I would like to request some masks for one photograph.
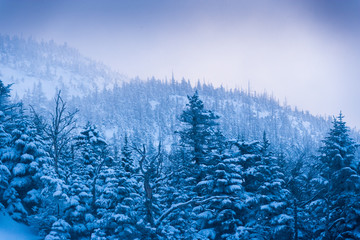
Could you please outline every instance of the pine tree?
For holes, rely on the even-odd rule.
[[[207,159],[207,155],[215,148],[214,143],[216,133],[215,128],[218,124],[216,121],[219,117],[209,110],[205,110],[203,102],[199,98],[197,90],[193,96],[188,96],[189,103],[186,105],[187,107],[183,112],[180,117],[180,121],[185,125],[183,130],[179,131],[180,136],[182,145],[187,149],[192,159],[194,165],[206,164]]]
[[[317,189],[319,197],[312,204],[315,206],[320,204],[322,211],[318,211],[321,225],[317,233],[322,237],[328,239],[360,239],[360,215],[359,192],[360,188],[359,184],[360,176],[358,170],[359,163],[355,156],[356,149],[359,145],[349,136],[349,129],[343,119],[342,112],[338,117],[333,119],[333,125],[328,135],[323,142],[324,146],[320,150],[320,177],[318,183]]]
[[[237,158],[242,170],[243,181],[242,185],[244,189],[243,197],[245,204],[244,209],[245,213],[241,218],[243,225],[239,226],[235,235],[235,239],[287,239],[291,238],[291,224],[293,219],[286,210],[288,206],[287,198],[288,192],[285,187],[285,177],[279,165],[279,161],[272,153],[268,151],[269,143],[264,133],[262,144],[256,141],[250,142],[237,142],[233,143],[239,150]]]
[[[121,153],[121,165],[124,170],[128,173],[135,174],[136,172],[134,164],[134,161],[132,157],[132,152],[129,145],[128,138],[127,134],[125,134],[123,148],[122,146]]]
[[[10,93],[10,86],[5,86],[1,80],[0,81],[0,151],[2,151],[7,145],[9,141],[10,143],[11,136],[6,130],[7,126],[6,122],[9,117],[7,113],[9,93]],[[1,200],[2,200],[2,196],[4,192],[8,187],[11,174],[7,166],[3,164],[2,160],[0,158],[0,201]],[[4,211],[5,207],[3,206],[2,201],[0,202],[0,212]]]
[[[200,230],[196,236],[204,238],[217,239],[230,239],[235,234],[237,227],[242,226],[243,214],[245,214],[245,206],[243,203],[244,190],[242,186],[243,178],[241,168],[237,157],[223,156],[223,158],[218,159],[216,165],[212,167],[212,171],[200,182],[196,186],[201,194],[204,204],[196,206],[193,210],[196,215],[196,222],[199,229]]]
[[[181,181],[180,185],[184,192],[185,196],[191,198],[197,195],[196,191],[194,191],[194,187],[206,174],[208,170],[207,167],[214,164],[213,159],[214,161],[213,155],[219,152],[216,148],[220,148],[221,133],[216,129],[218,125],[217,120],[219,117],[209,110],[205,109],[202,100],[199,98],[197,90],[192,97],[188,96],[189,103],[187,104],[185,109],[180,116],[180,120],[184,127],[178,132],[180,136],[180,149],[177,150],[177,165],[179,169],[174,169],[175,175],[177,175],[177,179]]]
[[[289,211],[289,192],[285,185],[285,176],[278,158],[271,155],[264,155],[256,167],[258,172],[257,171],[256,177],[259,182],[259,187],[255,192],[258,200],[259,210],[256,216],[259,220],[258,225],[263,233],[268,232],[272,239],[291,239],[293,231],[292,227],[294,219]]]
[[[193,96],[188,96],[188,103],[179,118],[182,124],[182,129],[177,132],[180,137],[180,145],[174,147],[170,158],[172,163],[168,168],[172,173],[166,180],[167,188],[162,188],[164,193],[168,195],[167,204],[164,202],[165,209],[177,204],[181,204],[197,197],[205,197],[196,186],[206,175],[209,169],[208,167],[215,164],[213,156],[218,149],[217,143],[222,137],[221,133],[218,129],[218,124],[216,121],[219,117],[211,111],[205,109],[203,103],[200,99],[197,90]],[[177,209],[172,212],[163,223],[163,229],[167,228],[172,229],[170,234],[174,238],[187,238],[194,235],[199,229],[196,226],[194,217],[191,208],[189,206]]]
[[[64,220],[61,219],[53,223],[50,233],[45,237],[45,240],[67,240],[71,239],[71,237],[69,233],[70,231],[71,226]]]
[[[69,179],[69,186],[68,199],[66,203],[66,207],[64,216],[66,221],[72,226],[71,231],[72,238],[89,237],[94,227],[93,221],[97,213],[97,206],[96,201],[99,195],[98,190],[98,185],[97,181],[109,159],[107,145],[104,139],[100,135],[96,127],[88,123],[75,139],[76,155],[73,164],[70,168],[72,173]]]
[[[0,80],[0,96],[1,100],[0,107],[1,111],[0,112],[0,136],[1,140],[0,155],[3,176],[1,178],[3,183],[3,187],[1,192],[0,201],[6,208],[8,213],[16,220],[19,221],[27,222],[27,216],[32,213],[33,204],[27,196],[28,193],[34,193],[36,191],[32,189],[37,187],[33,177],[37,172],[38,163],[35,162],[37,151],[32,138],[28,118],[24,115],[20,104],[11,104],[9,100],[10,86],[4,86]],[[26,206],[25,201],[27,197],[28,201],[28,205]],[[33,202],[37,202],[35,195],[34,197]]]
[[[305,239],[310,239],[312,234],[311,233],[311,229],[315,226],[310,219],[311,215],[306,206],[307,203],[311,200],[312,194],[311,190],[312,188],[311,182],[313,175],[314,169],[310,165],[310,169],[304,168],[304,158],[305,154],[302,154],[296,162],[293,162],[295,166],[291,169],[290,174],[287,179],[287,188],[289,191],[291,198],[288,199],[289,204],[292,208],[291,209],[291,214],[294,220],[293,228],[294,236],[294,240]]]

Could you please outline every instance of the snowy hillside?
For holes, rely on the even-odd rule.
[[[229,240],[238,239],[341,239],[359,239],[360,199],[360,173],[358,147],[359,133],[350,131],[341,112],[333,121],[283,104],[272,96],[237,89],[227,90],[200,83],[195,87],[188,81],[150,79],[146,81],[138,79],[126,82],[105,67],[81,56],[78,52],[65,46],[58,46],[53,43],[37,43],[31,40],[1,37],[1,73],[5,83],[14,83],[13,87],[0,81],[0,239],[34,239],[33,234],[44,240],[67,239],[156,239],[160,240],[185,239]]]
[[[38,42],[32,39],[25,39],[17,37],[11,37],[4,35],[0,35],[0,78],[7,84],[13,84],[13,94],[22,98],[26,91],[31,90],[40,83],[44,92],[48,98],[52,98],[57,89],[67,89],[69,95],[77,96],[89,93],[97,89],[110,88],[117,82],[126,81],[125,77],[113,71],[104,65],[83,56],[76,50],[65,45],[58,45],[53,42]]]
[[[219,122],[221,131],[229,138],[233,139],[254,140],[261,139],[265,130],[273,146],[285,153],[306,151],[311,153],[320,145],[320,141],[326,133],[330,125],[330,120],[322,117],[317,117],[305,112],[293,109],[289,106],[283,106],[276,100],[264,94],[260,95],[251,94],[241,90],[228,91],[222,88],[214,88],[209,85],[199,85],[195,88],[188,82],[184,80],[180,82],[173,81],[168,82],[153,79],[146,81],[134,80],[110,90],[101,91],[79,98],[75,98],[70,102],[80,110],[79,115],[83,122],[89,121],[97,124],[109,138],[115,136],[120,138],[126,133],[134,139],[152,139],[164,141],[170,145],[176,138],[175,132],[180,128],[179,116],[187,104],[187,95],[192,95],[197,89],[206,106],[220,116]]]
[[[23,39],[16,37],[0,36],[0,75],[5,84],[15,83],[12,87],[12,95],[24,100],[25,104],[30,104],[40,111],[50,108],[56,89],[61,90],[62,94],[72,107],[80,110],[79,117],[83,124],[89,121],[98,125],[108,138],[114,137],[119,138],[126,133],[134,139],[145,136],[148,140],[152,139],[165,141],[169,147],[174,140],[174,133],[179,127],[178,116],[185,107],[187,100],[187,95],[193,94],[197,89],[207,107],[220,115],[220,128],[228,138],[249,140],[260,139],[265,130],[271,142],[280,150],[284,152],[304,151],[313,152],[320,144],[319,140],[323,138],[330,126],[330,120],[322,117],[313,116],[307,112],[300,111],[289,106],[283,106],[276,99],[265,94],[256,94],[241,90],[227,90],[200,83],[195,88],[186,80],[176,81],[173,78],[170,82],[153,79],[146,81],[134,79],[130,82],[123,76],[112,71],[107,67],[83,56],[76,50],[64,45],[58,45],[53,42],[37,42],[31,39]]]

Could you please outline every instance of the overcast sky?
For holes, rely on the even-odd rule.
[[[154,76],[161,79],[170,78],[173,72],[176,79],[186,78],[194,82],[198,80],[212,83],[216,86],[247,88],[249,81],[252,91],[272,93],[282,101],[287,97],[288,104],[307,110],[314,114],[336,115],[342,110],[349,124],[360,128],[360,98],[358,93],[360,89],[360,0],[247,0],[242,1],[218,0],[170,0],[166,1],[136,0],[68,1],[52,0],[24,1],[10,0],[0,0],[0,33],[13,34],[64,43],[76,48],[85,55],[109,65],[114,69],[130,77],[138,76],[144,79]]]

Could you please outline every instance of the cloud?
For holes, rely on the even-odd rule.
[[[358,85],[360,55],[358,21],[360,4],[355,1],[313,1],[309,0],[299,1],[202,1],[108,1],[41,1],[29,4],[24,1],[13,3],[9,1],[0,1],[0,26],[3,31],[15,34],[31,35],[39,39],[52,39],[60,43],[65,42],[77,48],[84,54],[108,64],[117,70],[130,76],[139,76],[144,79],[153,76],[160,78],[170,77],[173,71],[178,78],[184,77],[195,82],[199,79],[211,82],[216,86],[238,87],[245,86],[250,82],[253,89],[259,92],[265,89],[281,99],[287,98],[288,103],[310,111],[315,114],[337,114],[342,108],[351,124],[360,126],[360,116],[353,117],[358,110],[354,103],[359,101],[354,87]]]

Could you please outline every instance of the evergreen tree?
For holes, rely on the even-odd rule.
[[[178,131],[181,139],[180,140],[181,147],[176,154],[177,165],[178,169],[174,169],[175,175],[177,175],[177,179],[181,181],[181,186],[185,192],[185,196],[192,197],[197,195],[196,191],[194,191],[194,187],[206,174],[208,170],[207,166],[216,164],[213,162],[217,147],[220,147],[221,133],[216,128],[218,125],[217,120],[219,117],[209,110],[206,110],[202,101],[199,97],[197,90],[192,97],[188,96],[189,103],[186,106],[186,108],[180,116],[180,121],[182,122],[183,126],[182,130]]]
[[[51,231],[45,238],[45,240],[67,240],[71,239],[71,237],[69,233],[70,231],[71,226],[64,220],[61,219],[53,223],[51,230]]]
[[[8,213],[17,221],[27,222],[27,216],[29,215],[33,205],[29,202],[28,207],[24,206],[27,195],[32,189],[36,187],[33,177],[36,173],[38,164],[34,162],[36,156],[37,150],[30,136],[29,124],[20,107],[22,105],[11,104],[9,100],[10,86],[4,86],[0,80],[0,97],[1,101],[0,106],[0,136],[1,140],[0,155],[1,166],[3,176],[1,177],[2,185],[0,201],[6,208]]]
[[[2,151],[7,145],[11,138],[11,135],[6,131],[7,125],[7,119],[9,118],[7,110],[8,106],[8,101],[10,90],[10,86],[5,86],[1,80],[0,81],[0,151]],[[2,200],[2,196],[4,192],[8,187],[11,174],[7,166],[3,164],[2,160],[0,158],[0,199]],[[1,200],[0,203],[0,212],[4,211],[4,207]]]
[[[270,239],[284,240],[292,238],[293,229],[292,228],[294,218],[289,210],[289,202],[288,200],[290,195],[288,190],[286,187],[285,176],[281,167],[281,163],[279,162],[279,158],[269,155],[264,155],[256,168],[257,173],[255,176],[259,182],[259,186],[255,193],[257,197],[258,212],[256,214],[256,218],[259,219],[257,226],[264,234],[268,232]]]
[[[21,104],[12,104],[9,100],[9,86],[4,87],[0,80],[1,97],[0,126],[0,165],[1,173],[0,202],[7,210],[7,211],[15,220],[29,224],[33,226],[40,231],[40,235],[45,235],[42,231],[48,231],[54,221],[51,217],[53,213],[50,206],[46,204],[48,200],[46,194],[44,176],[51,177],[51,171],[49,157],[45,150],[45,145],[42,137],[38,132],[34,124],[27,115],[25,115]]]
[[[237,157],[224,156],[224,159],[221,158],[217,160],[217,164],[211,168],[212,170],[202,181],[197,184],[196,188],[198,188],[205,203],[195,207],[193,210],[196,215],[196,221],[199,231],[195,236],[212,239],[231,239],[238,227],[243,225],[243,216],[246,212],[243,202],[244,190],[242,186],[243,181],[241,167]]]
[[[311,220],[311,211],[308,211],[307,204],[311,199],[313,194],[311,182],[314,174],[314,168],[310,165],[309,169],[304,167],[304,158],[305,154],[302,154],[297,161],[293,163],[295,166],[291,169],[290,174],[287,179],[287,187],[289,191],[291,198],[287,199],[291,207],[292,205],[291,211],[294,221],[293,228],[294,236],[294,240],[305,239],[311,239],[312,234],[311,231],[314,226],[317,224]]]
[[[182,145],[187,149],[191,157],[194,164],[198,165],[202,164],[206,164],[207,158],[207,154],[211,153],[211,150],[217,147],[214,143],[216,143],[215,138],[216,133],[215,128],[218,124],[216,121],[219,117],[209,110],[205,110],[203,102],[199,98],[197,90],[193,96],[188,96],[189,103],[186,105],[187,107],[180,116],[180,121],[185,125],[183,130],[179,131],[180,136]]]
[[[245,208],[245,213],[242,218],[244,225],[239,226],[235,235],[237,239],[290,239],[292,232],[291,226],[293,219],[287,210],[288,204],[287,199],[289,194],[285,186],[285,177],[279,164],[279,160],[268,151],[269,143],[264,133],[262,144],[256,141],[252,142],[238,142],[232,143],[238,148],[239,152],[237,157],[239,164],[242,168],[243,183],[242,184],[245,190],[244,195]]]
[[[121,153],[121,165],[124,170],[128,173],[134,174],[136,172],[134,164],[134,161],[132,157],[132,152],[129,145],[128,138],[127,134],[125,134],[123,148],[122,146]]]
[[[360,215],[359,192],[360,188],[359,184],[360,176],[358,170],[359,160],[354,158],[356,150],[359,145],[349,136],[349,130],[344,121],[341,112],[338,117],[333,119],[333,125],[328,135],[323,142],[324,146],[320,150],[320,174],[317,187],[319,197],[310,204],[321,207],[316,209],[319,219],[321,229],[317,229],[317,235],[325,239],[360,239]]]
[[[99,224],[100,227],[97,231],[97,235],[102,234],[109,237],[107,239],[135,239],[141,235],[137,227],[137,223],[141,216],[139,216],[139,206],[142,201],[141,194],[141,186],[139,183],[137,173],[132,156],[132,152],[129,146],[128,138],[125,137],[122,151],[121,158],[116,161],[108,168],[102,174],[101,178],[104,184],[102,193],[97,201],[98,206]]]
[[[109,158],[108,154],[109,154],[105,140],[101,137],[96,127],[91,125],[88,123],[80,133],[79,136],[75,137],[76,155],[73,164],[70,168],[72,173],[69,179],[69,187],[68,198],[64,215],[65,220],[72,226],[71,231],[72,238],[89,237],[94,227],[93,222],[97,213],[97,208],[96,201],[99,195],[98,190],[98,185],[97,181]]]

